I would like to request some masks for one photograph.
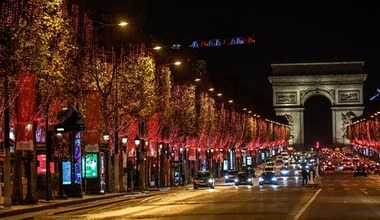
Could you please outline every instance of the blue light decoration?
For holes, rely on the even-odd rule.
[[[79,131],[75,131],[74,148],[73,162],[74,170],[74,184],[80,184],[82,183],[81,176],[81,146],[80,133]]]
[[[380,94],[380,89],[378,88],[376,89],[377,93],[378,94],[376,94],[370,98],[370,101],[372,101],[377,98]]]
[[[253,36],[250,36],[246,37],[237,37],[222,39],[214,39],[208,40],[194,41],[188,46],[191,48],[212,47],[216,47],[234,45],[253,44],[256,42]],[[179,49],[179,44],[176,44],[177,48],[176,46],[175,49]]]
[[[105,156],[104,152],[102,152],[99,154],[100,162],[100,193],[105,193],[106,180],[105,178],[106,174],[105,167]]]

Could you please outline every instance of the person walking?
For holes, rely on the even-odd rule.
[[[309,176],[308,172],[304,166],[301,172],[302,176],[302,185],[307,184],[308,180],[308,174]]]
[[[314,166],[311,166],[309,173],[309,179],[310,183],[312,179],[313,183],[315,183],[315,173]]]

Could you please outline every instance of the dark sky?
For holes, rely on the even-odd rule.
[[[365,61],[365,72],[368,76],[365,86],[364,99],[368,100],[376,91],[376,87],[380,85],[380,75],[378,61],[380,35],[378,22],[380,17],[376,3],[363,3],[358,1],[339,3],[335,3],[318,1],[318,4],[299,4],[286,2],[270,1],[265,3],[255,4],[245,1],[228,1],[224,3],[217,1],[171,1],[170,3],[159,1],[149,4],[146,28],[158,38],[174,41],[191,42],[193,40],[221,39],[233,37],[254,35],[256,40],[255,45],[237,46],[228,46],[217,48],[207,48],[199,49],[198,56],[206,61],[208,70],[211,75],[237,74],[250,86],[252,92],[271,102],[272,96],[271,86],[268,79],[271,70],[269,64],[280,62],[340,61]]]
[[[95,4],[103,4],[102,9],[119,15],[128,14],[126,17],[140,26],[144,33],[162,44],[181,43],[184,50],[194,40],[224,39],[234,37],[255,35],[256,43],[252,45],[228,46],[213,48],[194,49],[199,59],[205,60],[208,72],[213,80],[217,81],[225,78],[231,81],[231,88],[234,82],[239,82],[247,85],[237,86],[240,90],[238,96],[252,96],[257,109],[271,107],[272,99],[272,90],[268,78],[271,71],[270,64],[282,62],[343,61],[365,61],[365,72],[368,76],[364,88],[365,101],[376,93],[376,89],[380,84],[380,69],[378,60],[380,35],[379,30],[380,13],[376,2],[370,3],[365,3],[357,1],[336,3],[318,1],[314,4],[273,1],[265,1],[265,3],[255,3],[248,1],[208,1],[204,0],[180,1],[167,1],[147,0],[140,6],[137,2],[143,1],[113,0],[108,1],[100,0],[91,0]],[[227,89],[225,86],[219,90]]]

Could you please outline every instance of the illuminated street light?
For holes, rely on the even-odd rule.
[[[117,25],[120,26],[125,26],[129,24],[126,22],[121,22]]]
[[[135,178],[136,182],[136,185],[138,188],[139,184],[139,159],[140,155],[139,154],[140,142],[140,138],[136,135],[135,139],[134,139],[136,147],[136,180]]]
[[[151,49],[155,50],[161,50],[163,48],[160,46],[156,46]]]
[[[100,21],[92,20],[94,23],[101,25],[110,27],[119,26],[127,26],[128,24],[127,22],[123,21],[122,22],[113,24],[101,22]]]
[[[103,137],[104,142],[105,141],[109,141],[109,134],[104,134]]]

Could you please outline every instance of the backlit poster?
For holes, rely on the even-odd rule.
[[[37,173],[40,174],[46,174],[46,155],[39,154],[38,156],[37,154],[37,159],[39,162],[39,166],[37,168]],[[50,162],[50,173],[54,173],[54,162]]]
[[[86,153],[82,158],[82,176],[86,178],[97,178],[98,176],[98,161],[97,154],[95,153]]]
[[[247,158],[246,156],[247,166],[251,166],[252,164],[252,157],[248,156]]]
[[[71,183],[71,164],[68,160],[67,162],[62,162],[62,184],[65,185],[70,185]]]
[[[226,171],[228,170],[228,160],[224,160],[223,163],[223,170]]]

